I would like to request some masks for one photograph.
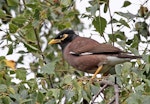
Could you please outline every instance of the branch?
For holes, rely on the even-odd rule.
[[[39,35],[37,31],[37,28],[34,28],[34,32],[36,37],[38,48],[40,51],[44,64],[47,64],[45,60],[45,57],[41,49],[40,42]],[[53,88],[53,86],[52,82],[51,77],[49,74],[48,77],[50,84],[51,88]]]
[[[142,6],[146,4],[149,0],[146,0],[142,5]]]
[[[39,36],[36,28],[34,28],[34,32],[36,37],[38,48],[39,49],[43,60],[46,65],[45,57],[41,49]]]
[[[114,45],[114,37],[113,30],[114,32],[113,27],[113,26],[112,22],[113,18],[111,14],[111,12],[109,4],[108,3],[108,7],[110,19],[111,24],[110,22],[111,25],[111,29],[113,37],[113,47]]]
[[[117,84],[114,85],[115,97],[115,104],[119,104],[119,89]]]
[[[95,99],[99,96],[102,91],[109,85],[105,84],[98,92],[92,100],[91,104],[94,104]]]
[[[91,104],[94,104],[94,102],[96,99],[105,88],[109,86],[113,86],[114,88],[115,95],[114,96],[110,102],[107,104],[113,104],[115,101],[115,104],[119,104],[119,88],[117,84],[116,83],[116,77],[115,79],[115,83],[113,83],[109,81],[103,80],[105,81],[100,81],[100,85],[103,86],[98,92],[92,100]]]

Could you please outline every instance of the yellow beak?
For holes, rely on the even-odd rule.
[[[47,44],[55,44],[59,43],[68,37],[68,34],[64,34],[63,37],[64,38],[58,39],[53,39]]]
[[[47,44],[56,44],[61,42],[61,40],[59,39],[53,39]]]

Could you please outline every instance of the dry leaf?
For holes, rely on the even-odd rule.
[[[5,65],[9,67],[13,69],[11,70],[16,70],[16,63],[12,60],[8,60],[6,59],[3,61],[7,64]]]

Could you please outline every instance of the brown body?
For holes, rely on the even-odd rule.
[[[118,60],[114,60],[115,61],[111,62],[112,60],[109,60],[107,57],[111,55],[112,56],[121,56],[121,53],[123,53],[120,49],[112,46],[108,44],[101,44],[95,41],[88,38],[82,37],[77,37],[64,48],[63,53],[64,58],[70,65],[79,70],[82,71],[90,73],[95,73],[95,72],[99,66],[103,65],[103,70],[102,68],[101,73],[108,73],[109,70],[113,71],[115,65],[121,63],[131,60],[129,58],[125,58],[125,59],[118,58]],[[101,53],[106,53],[104,52],[109,53],[106,55],[105,55]],[[70,53],[73,52],[75,53],[75,55]],[[94,54],[90,54],[91,52],[96,53]],[[92,45],[90,44],[92,41]],[[85,52],[85,54],[82,53]],[[109,54],[110,52],[112,54]],[[79,46],[81,47],[78,47]],[[119,54],[116,54],[117,53]]]

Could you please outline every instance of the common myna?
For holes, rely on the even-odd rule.
[[[115,65],[118,64],[129,61],[132,59],[141,58],[141,56],[139,56],[129,55],[129,54],[124,52],[118,48],[113,46],[109,44],[102,44],[92,39],[84,37],[81,37],[77,35],[76,34],[73,30],[67,29],[62,31],[61,31],[56,37],[49,42],[49,44],[58,44],[61,46],[64,59],[72,66],[77,69],[84,72],[92,73],[95,75],[91,78],[94,78],[98,72],[99,73],[108,74],[114,72],[112,73],[116,72],[114,70]]]

